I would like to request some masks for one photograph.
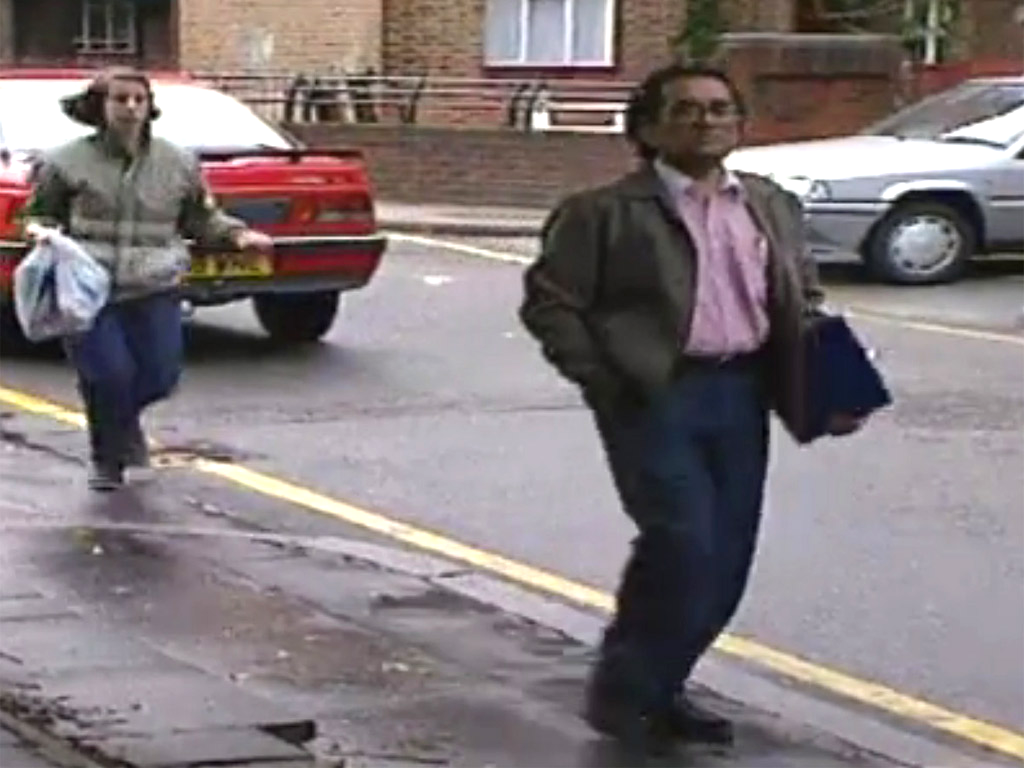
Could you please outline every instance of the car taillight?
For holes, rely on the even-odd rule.
[[[372,223],[373,217],[373,208],[370,199],[364,195],[349,195],[344,196],[321,198],[307,198],[296,201],[292,210],[293,218],[301,223],[335,223],[358,222]]]
[[[300,223],[305,224],[311,223],[317,220],[318,212],[318,205],[314,198],[303,198],[296,201],[292,207],[292,215],[294,219]]]
[[[372,213],[365,209],[356,209],[336,207],[327,207],[319,209],[316,221],[325,223],[336,222],[366,221],[372,218]]]
[[[19,215],[26,201],[24,198],[16,198],[0,196],[0,239],[17,240],[21,235],[21,223]]]

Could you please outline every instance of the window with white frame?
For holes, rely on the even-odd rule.
[[[511,66],[610,66],[613,62],[615,0],[487,0],[485,28],[485,60],[488,65]]]
[[[132,0],[81,0],[81,17],[79,34],[75,41],[76,48],[80,53],[91,54],[132,54],[136,52],[136,3]]]

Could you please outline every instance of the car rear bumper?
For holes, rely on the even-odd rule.
[[[808,245],[813,253],[858,253],[872,228],[887,211],[889,206],[885,203],[865,202],[842,202],[823,201],[804,203]]]
[[[198,278],[186,276],[182,285],[183,297],[196,304],[213,304],[265,293],[304,292],[330,290],[346,291],[361,288],[370,282],[378,267],[387,246],[387,239],[383,234],[366,235],[274,237],[273,273],[264,277]],[[0,241],[0,299],[8,299],[11,293],[13,271],[18,261],[25,255],[27,248],[24,242]],[[210,253],[205,249],[195,249],[197,254]]]
[[[197,305],[219,303],[258,294],[334,290],[345,291],[358,289],[368,284],[376,272],[387,246],[387,239],[383,234],[363,235],[274,237],[273,274],[265,277],[219,278],[211,279],[186,276],[182,288],[184,297]]]

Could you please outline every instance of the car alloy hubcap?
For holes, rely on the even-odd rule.
[[[904,219],[896,225],[889,238],[889,251],[893,262],[906,272],[921,276],[926,276],[940,271],[956,260],[963,244],[963,239],[955,225],[946,218],[932,215],[921,215]]]

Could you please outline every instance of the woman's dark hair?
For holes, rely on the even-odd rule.
[[[139,70],[129,67],[111,67],[92,80],[82,92],[61,99],[61,110],[71,119],[82,124],[98,128],[106,127],[104,104],[112,82],[120,80],[137,83],[143,86],[147,92],[150,107],[148,121],[156,120],[161,113],[154,103],[151,81],[146,74]]]
[[[628,103],[625,118],[625,135],[643,160],[653,160],[657,154],[657,150],[644,142],[641,136],[642,128],[658,121],[664,106],[664,90],[667,85],[681,79],[708,78],[718,80],[727,87],[734,102],[741,115],[746,115],[746,107],[741,93],[736,85],[726,72],[712,67],[680,64],[673,64],[658,69],[650,73],[633,92]]]

